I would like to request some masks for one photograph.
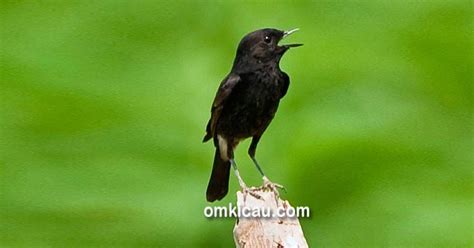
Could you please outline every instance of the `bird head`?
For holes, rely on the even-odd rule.
[[[280,59],[287,50],[292,47],[297,47],[303,44],[289,44],[279,45],[279,42],[299,29],[294,29],[287,31],[283,31],[275,29],[269,28],[262,29],[257,30],[246,35],[241,41],[238,46],[237,53],[236,62],[240,59],[244,58],[250,62],[262,63],[266,63],[273,62],[278,63]]]

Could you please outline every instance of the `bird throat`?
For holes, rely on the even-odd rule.
[[[283,54],[279,54],[274,56],[276,57],[263,59],[264,58],[256,58],[247,56],[243,56],[235,60],[233,66],[233,71],[243,73],[257,70],[266,68],[266,70],[270,69],[271,70],[279,69],[279,65],[281,58]]]

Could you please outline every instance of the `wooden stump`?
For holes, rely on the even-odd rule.
[[[277,211],[282,212],[292,208],[288,201],[283,200],[271,189],[261,187],[259,188],[251,188],[250,193],[245,195],[241,191],[237,192],[237,205],[242,211],[247,208],[250,213],[254,214],[260,209],[260,217],[238,217],[233,231],[235,244],[237,248],[266,247],[308,247],[301,227],[297,217],[276,217]],[[267,209],[266,217],[262,217]],[[260,198],[254,196],[260,196]]]

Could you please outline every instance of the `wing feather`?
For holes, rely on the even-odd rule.
[[[206,130],[206,134],[203,140],[205,142],[214,137],[215,131],[216,126],[221,113],[226,101],[232,92],[233,88],[237,85],[240,80],[239,75],[234,74],[230,74],[222,81],[219,87],[213,102],[211,110],[211,117],[207,125]]]
[[[282,72],[283,78],[282,84],[280,89],[281,89],[280,99],[284,97],[286,94],[288,90],[290,82],[289,76],[284,72]]]

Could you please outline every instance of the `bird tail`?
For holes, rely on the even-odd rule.
[[[229,179],[230,169],[230,161],[225,161],[221,158],[219,149],[220,148],[216,147],[212,171],[210,179],[208,185],[206,195],[207,201],[212,202],[216,200],[220,200],[225,197],[228,192]]]

